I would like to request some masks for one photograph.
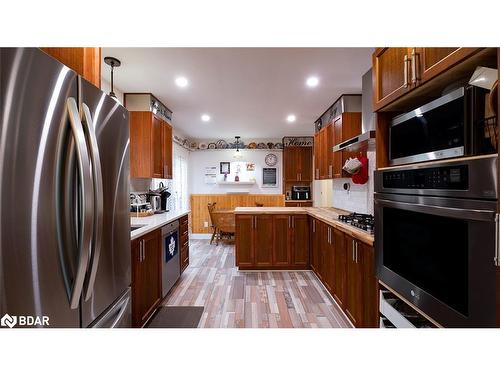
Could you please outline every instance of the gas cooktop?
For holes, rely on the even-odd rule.
[[[369,234],[373,234],[374,230],[374,216],[372,215],[356,213],[352,213],[348,215],[339,215],[338,220],[344,222],[369,233]]]

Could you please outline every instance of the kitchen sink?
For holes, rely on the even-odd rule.
[[[135,230],[139,229],[145,226],[146,225],[131,225],[131,232]]]

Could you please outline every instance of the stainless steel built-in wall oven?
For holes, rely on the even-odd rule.
[[[391,166],[447,158],[465,156],[488,154],[496,152],[496,119],[488,104],[488,90],[472,86],[465,86],[454,90],[416,109],[398,116],[391,120],[389,150]]]
[[[380,281],[399,294],[443,327],[495,327],[496,282],[495,278],[498,243],[498,234],[496,222],[497,194],[497,155],[426,164],[375,171],[375,242],[377,273]]]

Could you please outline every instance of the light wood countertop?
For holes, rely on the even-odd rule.
[[[365,243],[373,247],[374,240],[374,236],[362,230],[345,223],[338,220],[338,216],[344,214],[349,214],[349,212],[334,208],[302,207],[238,207],[234,210],[236,215],[243,215],[248,214],[252,215],[265,214],[306,214],[324,222]]]

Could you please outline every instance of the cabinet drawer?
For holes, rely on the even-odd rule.
[[[188,226],[186,225],[181,225],[179,228],[179,235],[180,237],[188,235]]]
[[[189,248],[189,237],[186,235],[182,236],[180,236],[180,245],[179,245],[181,250],[185,248]]]

